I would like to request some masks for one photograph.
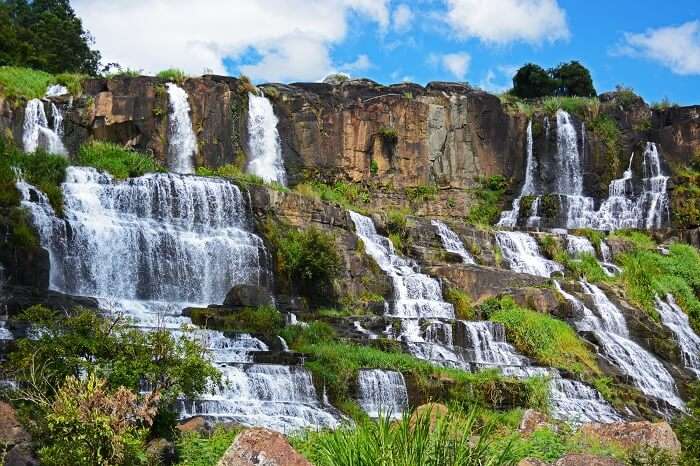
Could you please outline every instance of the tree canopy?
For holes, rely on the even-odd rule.
[[[82,21],[77,17],[68,0],[0,0],[0,65],[22,66],[37,69],[52,73],[72,72],[93,75],[97,74],[101,53],[91,48],[93,40],[89,33],[83,28]]]
[[[577,61],[572,61],[567,63],[563,63],[556,67],[546,70],[536,64],[528,63],[519,69],[513,79],[513,93],[517,96],[523,98],[534,98],[554,95],[565,96],[594,97],[596,93],[589,70]]]

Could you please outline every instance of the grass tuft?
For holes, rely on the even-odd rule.
[[[134,151],[112,143],[99,141],[93,141],[80,147],[77,159],[78,164],[84,166],[90,166],[109,173],[117,179],[125,179],[129,177],[137,177],[152,172],[161,172],[165,169],[154,159],[151,156]]]

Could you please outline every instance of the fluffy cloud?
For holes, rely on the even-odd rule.
[[[623,42],[613,53],[638,57],[644,57],[657,62],[668,68],[673,72],[680,75],[695,75],[700,74],[700,20],[688,22],[676,27],[664,27],[656,29],[650,29],[643,33],[626,33]]]
[[[519,41],[538,44],[544,41],[552,42],[562,39],[567,39],[570,35],[564,11],[555,0],[447,0],[447,9],[446,21],[456,35],[461,38],[470,38],[475,37],[486,43],[500,45]]]
[[[394,30],[399,33],[408,31],[414,18],[414,14],[409,6],[405,4],[399,4],[394,11],[392,19],[392,25]]]
[[[462,52],[460,53],[453,53],[441,55],[431,54],[428,58],[428,63],[434,66],[439,66],[446,70],[455,78],[461,81],[465,80],[471,60],[471,56],[467,53]]]
[[[390,25],[388,0],[201,0],[194,2],[186,0],[73,0],[72,5],[83,20],[86,27],[95,36],[97,48],[102,51],[104,62],[117,62],[124,66],[151,72],[171,67],[177,67],[194,74],[209,70],[218,73],[226,73],[225,61],[239,59],[247,52],[254,51],[259,57],[257,62],[241,67],[243,72],[258,80],[306,80],[319,79],[334,68],[330,55],[330,47],[343,41],[347,33],[348,15],[355,14],[374,22],[383,30]]]
[[[501,93],[506,91],[512,87],[512,79],[518,69],[518,66],[512,65],[501,65],[496,67],[496,69],[488,69],[485,75],[479,84],[479,87],[487,91],[494,93]]]

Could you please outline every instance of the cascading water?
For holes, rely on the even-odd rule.
[[[669,177],[663,175],[660,157],[656,144],[648,142],[645,149],[643,163],[643,169],[644,177],[642,181],[644,185],[644,190],[642,198],[647,211],[644,227],[648,229],[659,228],[667,224],[670,220],[669,205],[669,201],[667,191],[667,182]]]
[[[457,325],[462,327],[464,334],[465,346],[470,354],[470,361],[481,367],[523,366],[528,364],[527,359],[517,353],[514,347],[506,342],[505,337],[505,330],[502,324],[486,321],[458,321]]]
[[[581,196],[583,192],[582,162],[578,148],[578,142],[577,133],[571,117],[566,111],[560,109],[556,111],[557,127],[557,162],[558,166],[557,181],[557,192],[561,194],[566,194],[576,196]]]
[[[533,237],[523,232],[500,231],[496,233],[496,240],[505,260],[506,260],[513,271],[546,277],[550,277],[552,273],[564,270],[561,265],[542,256],[536,241]]]
[[[277,128],[278,120],[274,113],[272,105],[265,96],[248,93],[249,102],[248,129],[250,159],[248,163],[247,171],[269,182],[274,181],[286,186],[286,174],[282,156],[280,138]]]
[[[435,227],[445,250],[456,254],[460,256],[464,264],[475,264],[475,261],[467,251],[462,241],[456,233],[450,229],[447,225],[440,221],[436,220],[432,220],[431,224]]]
[[[190,106],[188,100],[188,96],[186,91],[173,83],[167,83],[167,89],[169,100],[169,128],[168,169],[172,172],[180,174],[192,174],[195,172],[194,167],[194,158],[197,153],[197,140],[192,127],[192,122],[190,116]]]
[[[267,254],[262,239],[252,233],[249,210],[238,187],[226,180],[166,174],[151,174],[118,182],[92,168],[69,167],[63,184],[64,218],[56,218],[45,195],[22,181],[17,184],[41,239],[42,246],[48,250],[51,264],[50,288],[64,293],[96,297],[103,309],[123,313],[141,328],[166,327],[177,333],[182,324],[192,323],[180,314],[184,307],[199,307],[222,302],[229,289],[236,284],[268,285],[271,280]],[[230,338],[221,332],[198,330],[196,334],[210,351],[212,360],[224,375],[225,387],[198,399],[180,403],[182,416],[198,414],[285,431],[302,427],[334,427],[340,421],[318,401],[308,372],[302,367],[252,364],[254,352],[269,350],[263,342],[246,334]]]
[[[571,303],[576,311],[582,317],[576,324],[578,331],[589,331],[594,333],[600,345],[600,351],[608,360],[632,380],[634,384],[645,394],[665,401],[670,405],[682,410],[685,405],[678,395],[674,380],[664,366],[650,353],[629,338],[629,331],[623,314],[607,297],[598,287],[584,281],[580,282],[583,292],[592,297],[598,316],[575,297],[562,289],[559,283],[555,281],[555,285],[560,294]]]
[[[573,235],[567,235],[566,234],[567,250],[569,255],[575,258],[579,258],[584,255],[596,256],[596,251],[594,246],[587,238]],[[598,262],[605,274],[611,277],[620,272],[622,270],[617,266],[610,262],[610,253],[609,248],[605,242],[601,240],[600,244],[601,256],[603,260]]]
[[[533,141],[532,124],[529,120],[527,128],[527,150],[526,159],[525,180],[518,197],[514,199],[511,210],[502,212],[499,222],[497,224],[498,226],[514,228],[517,224],[520,207],[521,197],[528,195],[533,195],[538,191],[535,182],[535,177],[538,169],[537,162],[534,157]],[[535,215],[537,213],[535,209]]]
[[[397,419],[401,417],[408,407],[408,397],[406,385],[403,375],[399,372],[374,369],[364,369],[359,371],[357,383],[358,395],[358,402],[361,408],[371,417],[375,418],[382,415]]]
[[[655,300],[655,307],[661,318],[663,324],[673,332],[681,350],[684,366],[694,373],[700,379],[700,337],[695,333],[690,325],[688,316],[676,303],[672,295],[668,293],[665,301],[656,295]]]
[[[67,151],[61,139],[63,117],[59,109],[52,103],[52,112],[53,126],[50,126],[46,115],[43,101],[39,99],[32,99],[26,104],[23,126],[23,134],[22,138],[24,151],[28,153],[32,153],[39,149],[43,149],[50,153],[60,155],[67,155]]]

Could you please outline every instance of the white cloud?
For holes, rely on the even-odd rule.
[[[657,62],[668,68],[673,72],[680,75],[695,75],[700,74],[700,20],[688,22],[676,27],[671,26],[654,29],[650,29],[643,33],[625,33],[623,42],[613,52],[614,54],[644,57]]]
[[[434,66],[439,66],[448,71],[455,78],[461,81],[464,81],[471,61],[471,56],[467,53],[462,52],[460,53],[453,53],[441,55],[435,54],[430,54],[428,58],[428,63]]]
[[[400,33],[408,31],[411,27],[411,24],[414,18],[414,14],[409,6],[405,4],[401,4],[396,7],[393,14],[392,25],[394,30]]]
[[[509,90],[512,86],[512,79],[519,67],[512,65],[498,65],[495,70],[490,68],[479,83],[480,88],[493,93],[501,93]]]
[[[461,38],[470,38],[475,37],[486,43],[500,45],[520,41],[535,44],[539,44],[544,41],[552,42],[563,39],[568,39],[570,34],[567,24],[565,11],[559,6],[557,0],[447,0],[447,8],[446,21],[456,35]]]
[[[343,64],[339,66],[340,70],[348,72],[360,72],[365,71],[369,69],[373,66],[372,62],[366,54],[360,54],[355,61],[348,63]]]
[[[116,62],[122,65],[152,73],[166,68],[177,67],[195,75],[209,69],[216,73],[226,74],[225,59],[239,59],[245,52],[253,50],[261,56],[258,62],[241,67],[255,80],[283,80],[320,79],[334,67],[330,55],[330,47],[344,40],[348,31],[348,15],[355,14],[374,22],[383,30],[389,26],[388,0],[199,0],[195,2],[187,0],[73,0],[72,5],[96,40],[96,47],[103,53],[103,62]]]

